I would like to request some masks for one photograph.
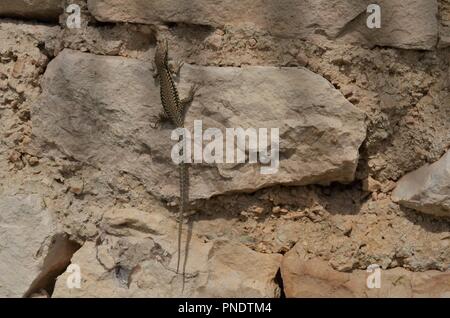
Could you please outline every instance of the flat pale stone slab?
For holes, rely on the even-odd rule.
[[[377,29],[368,29],[365,25],[367,14],[363,17],[364,25],[361,29],[360,25],[357,30],[365,36],[367,42],[373,45],[395,47],[405,49],[421,49],[430,50],[434,49],[438,42],[439,22],[437,18],[438,14],[438,2],[434,0],[383,0],[378,2],[381,8],[381,28]]]
[[[450,216],[450,150],[439,160],[433,164],[424,166],[406,175],[398,182],[397,186],[392,195],[393,200],[406,207],[414,209],[422,212],[439,216]]]
[[[223,240],[206,241],[204,237],[199,237],[194,229],[190,235],[185,271],[185,283],[181,274],[176,274],[177,250],[177,223],[163,210],[143,211],[130,208],[106,211],[102,226],[106,231],[101,242],[86,242],[83,247],[74,254],[71,262],[80,266],[82,279],[81,288],[69,289],[66,283],[70,274],[66,272],[58,278],[53,297],[230,297],[267,297],[271,298],[280,296],[280,288],[274,281],[280,266],[282,256],[278,254],[265,254],[256,252],[241,244]],[[181,264],[184,264],[185,241],[183,242]],[[183,231],[183,239],[189,235]],[[253,265],[247,264],[250,259]]]
[[[385,0],[377,1],[381,6],[382,28],[370,30],[366,25],[366,20],[368,16],[367,7],[374,1],[366,0],[290,0],[281,1],[261,0],[232,0],[228,1],[208,0],[196,0],[186,1],[164,0],[153,1],[141,0],[88,0],[88,8],[97,20],[112,22],[126,22],[152,24],[164,22],[172,22],[205,25],[216,27],[230,26],[240,29],[246,29],[250,28],[268,32],[276,36],[305,38],[314,34],[325,34],[330,38],[336,38],[346,34],[356,35],[357,41],[373,46],[377,45],[398,47],[408,49],[431,49],[436,46],[438,35],[438,4],[436,0]]]
[[[58,21],[59,15],[63,13],[62,5],[61,4],[61,0],[2,0],[0,3],[0,17],[20,18],[29,19],[35,19],[47,21]]]
[[[281,271],[286,297],[291,298],[403,298],[421,298],[425,297],[444,298],[450,297],[450,272],[431,271],[421,272],[413,272],[401,267],[386,269],[378,268],[380,286],[376,285],[377,279],[374,268],[371,272],[360,270],[355,270],[351,272],[340,272],[333,269],[329,263],[317,258],[308,259],[299,249],[297,245],[284,255],[281,267]],[[368,288],[368,280],[370,287],[380,287],[378,288]]]
[[[201,87],[188,112],[185,124],[191,129],[195,120],[203,120],[203,129],[211,127],[220,128],[225,136],[225,128],[280,128],[280,164],[277,174],[261,174],[260,164],[193,164],[191,171],[191,198],[203,198],[234,191],[252,191],[275,184],[302,185],[317,183],[348,182],[353,181],[358,159],[358,150],[366,135],[365,115],[351,104],[324,78],[303,68],[249,67],[241,68],[223,67],[203,67],[186,65],[181,69],[180,95],[184,96],[194,82]],[[173,127],[168,124],[156,129],[152,127],[156,117],[162,110],[158,88],[152,76],[151,65],[137,60],[118,57],[97,56],[69,50],[65,50],[50,63],[42,80],[43,92],[39,101],[33,106],[32,115],[33,127],[38,155],[69,157],[97,167],[106,173],[126,172],[136,176],[142,181],[150,192],[160,197],[178,197],[178,170],[170,156],[174,143],[170,138]]]
[[[11,188],[4,191],[0,188],[0,273],[0,297],[21,297],[28,289],[33,281],[41,271],[41,267],[45,253],[44,249],[49,242],[51,237],[56,233],[56,227],[49,211],[45,209],[42,198],[36,194],[22,193],[23,190]]]

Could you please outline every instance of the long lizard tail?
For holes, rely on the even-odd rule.
[[[181,246],[182,232],[183,216],[184,210],[182,206],[182,203],[180,202],[179,214],[178,219],[178,246],[177,267],[176,272],[179,273],[179,268],[181,256]]]
[[[179,273],[180,262],[181,256],[181,246],[182,232],[183,218],[186,211],[186,208],[189,201],[189,178],[188,165],[185,163],[181,163],[179,168],[180,172],[180,199],[178,227],[178,248],[177,269],[177,273]],[[183,274],[184,276],[184,269]]]

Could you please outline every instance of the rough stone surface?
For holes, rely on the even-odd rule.
[[[89,0],[88,5],[92,14],[100,21],[146,23],[151,24],[164,22],[191,23],[216,27],[230,26],[241,29],[250,28],[267,31],[274,35],[286,37],[301,37],[306,38],[314,34],[321,32],[332,38],[336,38],[343,34],[355,32],[367,38],[359,40],[372,45],[384,45],[410,49],[431,49],[437,44],[438,24],[437,18],[438,4],[436,0],[417,0],[405,2],[400,0],[379,1],[382,8],[382,28],[371,31],[366,27],[367,12],[367,6],[373,2],[364,0],[335,0],[331,1],[323,0],[293,0],[277,2],[263,0],[229,1],[220,1],[198,0],[183,3],[167,0],[155,1],[137,0],[129,1],[125,4],[119,0]]]
[[[380,5],[381,11],[381,28],[370,29],[366,26],[366,22],[368,15],[363,13],[360,17],[351,23],[344,33],[352,34],[358,39],[361,35],[368,45],[392,46],[404,49],[426,49],[431,50],[436,46],[438,39],[439,22],[437,18],[438,16],[438,1],[420,0],[407,1],[397,0],[384,0],[376,2]]]
[[[203,198],[234,191],[248,191],[276,184],[302,184],[340,182],[349,182],[353,180],[358,160],[358,150],[365,136],[364,115],[353,106],[324,79],[305,69],[262,67],[232,68],[207,68],[185,65],[181,72],[180,92],[186,92],[189,84],[198,83],[201,89],[190,109],[185,122],[187,127],[192,127],[194,120],[203,120],[203,129],[214,127],[221,129],[225,136],[225,128],[233,127],[280,128],[280,165],[277,173],[266,175],[260,173],[261,166],[254,164],[244,166],[225,164],[210,167],[206,164],[194,165],[191,190],[192,198]],[[33,133],[41,141],[38,156],[56,149],[63,156],[69,156],[79,161],[88,163],[106,172],[118,173],[124,171],[140,178],[155,195],[166,198],[176,196],[178,191],[177,170],[171,162],[170,127],[162,129],[152,129],[151,124],[160,110],[159,89],[153,83],[149,65],[135,60],[129,60],[116,57],[103,57],[66,50],[51,62],[44,77],[42,96],[33,109]],[[128,83],[133,83],[132,90]]]
[[[40,272],[45,249],[56,230],[55,224],[49,211],[45,209],[43,201],[40,195],[28,193],[22,189],[8,188],[11,186],[0,183],[0,270],[2,274],[0,277],[0,297],[21,297],[27,290],[30,285]]]
[[[327,263],[318,259],[306,259],[299,255],[295,247],[284,256],[281,268],[282,279],[283,277],[286,297],[293,298],[317,297],[322,298],[338,297],[339,298],[363,298],[367,297],[372,298],[384,298],[439,297],[450,297],[450,273],[444,273],[437,271],[429,271],[425,273],[414,273],[402,268],[397,268],[386,270],[380,269],[380,288],[368,288],[368,280],[374,285],[374,276],[370,277],[376,271],[354,271],[350,273],[339,272],[335,270]]]
[[[436,47],[435,1],[400,1],[389,1],[380,30],[368,30],[365,25],[367,3],[360,1],[298,1],[303,11],[292,11],[294,16],[308,14],[301,20],[288,19],[289,10],[270,0],[270,10],[259,16],[262,6],[247,14],[249,23],[234,15],[232,25],[197,24],[211,19],[208,11],[196,12],[180,21],[178,12],[172,16],[161,14],[162,25],[157,26],[131,23],[99,23],[90,15],[87,0],[66,0],[63,4],[78,3],[82,10],[81,29],[65,29],[66,14],[60,16],[59,22],[35,23],[9,15],[0,21],[0,183],[8,193],[8,200],[17,212],[31,198],[46,203],[38,215],[50,216],[63,238],[61,246],[50,247],[46,239],[36,252],[36,240],[29,240],[29,232],[9,226],[4,233],[23,243],[26,255],[14,249],[19,262],[0,250],[0,264],[23,263],[20,272],[23,281],[1,280],[0,295],[20,295],[26,290],[31,297],[52,296],[52,282],[64,269],[78,243],[86,246],[73,259],[82,264],[83,289],[68,291],[66,284],[67,273],[60,277],[54,296],[179,295],[181,282],[172,273],[176,236],[151,232],[157,229],[173,233],[177,209],[172,202],[162,201],[151,193],[170,193],[177,197],[175,170],[161,178],[162,189],[149,191],[149,178],[121,171],[110,173],[92,164],[92,157],[83,162],[84,147],[72,156],[63,153],[52,143],[37,157],[29,146],[43,142],[31,133],[43,120],[33,115],[42,84],[49,82],[47,64],[66,48],[98,55],[114,56],[125,65],[121,68],[112,63],[124,75],[106,74],[113,82],[108,82],[97,68],[73,77],[79,82],[97,85],[95,72],[99,72],[101,87],[112,98],[101,97],[100,102],[123,110],[126,98],[111,102],[118,94],[107,87],[119,88],[125,97],[138,92],[154,93],[153,78],[149,76],[156,38],[164,37],[169,40],[170,57],[187,63],[181,75],[180,91],[184,97],[192,78],[199,69],[213,70],[217,67],[229,70],[250,66],[298,70],[303,67],[326,79],[352,104],[367,116],[368,127],[366,137],[360,149],[355,181],[349,184],[272,186],[259,190],[250,187],[244,192],[214,196],[206,200],[196,200],[188,220],[194,229],[188,263],[189,269],[207,268],[211,279],[204,284],[205,272],[188,277],[187,295],[234,295],[231,289],[245,291],[246,295],[279,295],[281,286],[290,291],[302,291],[288,282],[296,280],[295,275],[273,280],[280,254],[291,255],[292,249],[312,262],[311,267],[338,279],[337,290],[358,296],[369,264],[380,264],[388,289],[383,295],[447,296],[447,272],[450,262],[450,219],[408,209],[392,201],[391,194],[398,180],[407,173],[439,160],[450,147],[450,57],[448,43],[449,0],[439,0],[439,41]],[[206,107],[207,124],[220,122],[229,115],[245,122],[250,120],[226,109],[226,101],[220,111]],[[153,149],[138,146],[139,150],[127,156],[127,169],[142,171],[142,157],[153,155]],[[258,259],[257,268],[271,268],[256,274],[248,269],[224,264],[231,250],[238,252],[232,264],[248,264],[249,257]],[[196,98],[205,102],[220,85],[209,71],[209,79]],[[327,296],[331,284],[310,279],[313,284],[310,291]],[[86,109],[97,103],[84,98],[92,95],[88,89],[77,91],[72,99],[82,100]],[[142,130],[119,145],[130,148],[129,140],[138,141],[155,130]],[[134,4],[123,0],[105,19],[114,22],[123,7]],[[149,106],[141,122],[151,125],[157,112]],[[118,124],[121,111],[114,117],[102,103],[103,118]],[[166,154],[170,125],[160,127],[165,145],[160,147]],[[160,102],[156,93],[142,101],[143,106]],[[222,278],[222,271],[235,273],[227,286]],[[130,10],[127,18],[135,22],[143,13]],[[351,283],[351,290],[339,287],[342,276]],[[203,183],[198,173],[211,168],[202,166],[193,177],[196,183]],[[221,181],[219,169],[204,178]],[[146,83],[129,81],[145,73]],[[199,115],[199,105],[194,104],[189,113]],[[281,71],[264,73],[277,80]],[[38,233],[54,233],[52,224]],[[226,177],[233,167],[219,167]],[[207,1],[211,5],[226,6],[226,2]],[[239,99],[229,92],[224,101]],[[145,111],[132,102],[132,110]],[[215,253],[208,261],[203,253]],[[9,215],[0,210],[0,219]],[[157,226],[160,219],[169,225]],[[121,130],[111,138],[123,136]],[[128,83],[118,87],[117,80]],[[291,28],[294,22],[303,27]],[[58,86],[54,90],[69,91]],[[56,124],[47,118],[50,127]],[[127,219],[116,217],[117,212]]]
[[[82,280],[81,289],[68,289],[66,283],[69,274],[67,273],[59,277],[53,297],[225,297],[280,297],[280,288],[274,281],[283,256],[275,254],[270,255],[256,252],[242,245],[223,240],[209,240],[205,237],[200,237],[191,225],[182,235],[189,240],[188,254],[181,253],[186,277],[183,284],[181,275],[175,273],[177,258],[176,232],[177,225],[175,221],[169,219],[163,209],[154,209],[148,213],[132,208],[110,210],[105,213],[102,222],[103,233],[97,244],[87,242],[72,258],[72,263],[80,265]],[[242,260],[252,260],[252,267]]]
[[[125,3],[115,0],[88,0],[89,11],[100,21],[114,21],[148,23],[169,22],[190,23],[217,27],[226,25],[241,28],[249,27],[257,29],[262,29],[278,35],[287,36],[304,36],[313,32],[315,28],[320,29],[330,35],[336,35],[346,24],[357,16],[366,7],[364,1],[336,1],[331,7],[328,1],[305,1],[291,0],[280,3],[262,0],[228,1],[210,1],[198,0],[182,3],[171,1],[156,1],[150,2],[143,0],[135,0]]]
[[[441,48],[449,47],[450,45],[450,1],[448,0],[441,0],[440,3],[440,19],[439,40],[439,45],[437,45]]]
[[[0,4],[0,17],[14,17],[28,19],[34,19],[46,21],[57,21],[59,16],[63,11],[61,5],[61,0],[3,0]]]
[[[46,42],[49,48],[56,37],[59,28],[35,24],[24,25],[11,21],[0,23],[0,42],[2,43],[0,53],[0,236],[0,297],[21,297],[41,271],[44,258],[52,237],[56,233],[57,223],[54,216],[44,203],[45,195],[40,190],[40,182],[33,179],[30,175],[36,177],[39,172],[16,174],[17,169],[23,168],[32,158],[23,152],[29,138],[31,131],[29,119],[29,105],[39,94],[38,80],[49,59],[45,56],[36,45],[41,41]]]
[[[392,195],[394,201],[399,203],[404,206],[415,209],[422,212],[432,214],[438,216],[450,216],[450,152],[447,152],[440,160],[430,165],[425,166],[402,177]]]

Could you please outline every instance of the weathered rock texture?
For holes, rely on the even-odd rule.
[[[446,47],[450,46],[450,1],[448,0],[443,0],[441,1],[440,2],[440,23],[441,21],[440,28],[440,32],[439,47]]]
[[[160,208],[155,208],[148,213],[135,209],[129,208],[108,211],[104,214],[102,224],[103,233],[97,243],[86,243],[74,256],[71,262],[80,266],[82,278],[82,285],[80,289],[68,289],[66,282],[70,274],[62,275],[58,280],[54,296],[59,297],[227,297],[280,297],[280,288],[274,281],[281,262],[281,255],[258,253],[242,245],[223,240],[211,241],[204,237],[198,237],[194,227],[189,226],[182,236],[188,240],[188,254],[182,254],[182,264],[185,271],[185,280],[175,272],[177,259],[177,224]],[[243,260],[251,260],[251,266]]]
[[[0,17],[13,17],[20,18],[33,19],[47,21],[57,21],[60,15],[63,11],[61,4],[61,0],[3,0],[0,4]]]
[[[191,23],[216,27],[231,26],[238,29],[251,28],[266,31],[276,36],[306,38],[319,31],[334,39],[344,33],[351,32],[361,33],[369,38],[367,42],[373,45],[385,45],[406,48],[431,49],[437,44],[438,24],[437,18],[438,4],[436,0],[417,0],[405,2],[400,0],[378,1],[383,9],[382,28],[367,33],[365,23],[367,6],[374,1],[358,0],[347,1],[343,0],[307,0],[292,0],[280,2],[262,0],[230,1],[220,1],[198,0],[180,3],[176,1],[164,0],[157,1],[135,0],[129,1],[125,4],[119,0],[88,0],[89,9],[98,20],[112,22],[128,22],[152,24],[164,22]],[[356,19],[360,25],[352,22]]]
[[[367,19],[368,14],[362,14],[360,19],[352,22],[350,27],[343,32],[358,33],[363,36],[369,45],[391,46],[406,49],[432,49],[436,46],[438,39],[438,30],[439,26],[437,17],[438,13],[438,1],[416,0],[411,1],[393,0],[384,0],[375,2],[380,5],[381,11],[381,28],[368,29],[364,24]],[[359,34],[354,34],[357,38]],[[355,29],[353,32],[352,25]]]
[[[285,289],[286,297],[293,298],[317,297],[324,298],[334,297],[339,298],[394,298],[429,297],[446,298],[450,297],[450,273],[443,273],[436,271],[431,271],[424,273],[412,273],[402,268],[398,268],[386,270],[380,269],[379,284],[377,289],[374,270],[368,272],[364,271],[355,271],[351,273],[338,272],[330,267],[327,263],[317,259],[304,259],[296,253],[295,247],[284,256],[281,271]]]
[[[0,277],[0,297],[20,297],[26,292],[33,281],[40,272],[46,246],[50,243],[51,237],[55,234],[56,226],[50,212],[45,207],[42,198],[36,194],[27,193],[18,189],[10,188],[5,190],[5,185],[1,185],[0,190],[0,268],[2,274]]]
[[[31,129],[30,125],[29,106],[40,93],[39,79],[48,61],[48,57],[37,47],[40,41],[51,47],[58,33],[60,28],[40,25],[23,25],[12,22],[1,22],[0,27],[0,40],[2,44],[0,50],[0,208],[0,286],[0,297],[21,297],[28,289],[36,277],[41,273],[43,262],[52,238],[56,234],[58,225],[54,214],[45,205],[45,191],[40,191],[41,178],[36,171],[23,174],[13,172],[31,163],[35,166],[38,160],[24,152],[30,140]]]
[[[195,165],[191,171],[192,212],[183,232],[183,242],[189,241],[184,296],[278,297],[284,293],[288,296],[349,296],[353,297],[406,296],[448,297],[448,272],[450,261],[450,219],[421,212],[421,207],[440,211],[448,200],[442,158],[450,146],[450,95],[449,0],[377,1],[381,6],[381,29],[367,29],[367,5],[373,1],[358,0],[220,1],[120,1],[114,0],[2,1],[0,7],[0,73],[0,270],[9,274],[0,277],[0,296],[58,297],[181,296],[181,278],[173,272],[177,253],[174,203],[164,199],[178,197],[176,168],[170,159],[170,125],[152,128],[161,110],[158,89],[151,74],[156,38],[167,38],[172,59],[186,62],[177,81],[183,98],[193,82],[201,87],[188,113],[187,124],[191,129],[193,119],[204,119],[204,127],[281,127],[281,164],[278,175],[260,176],[258,165]],[[434,181],[405,188],[419,191],[412,210],[392,201],[392,192],[401,177],[424,166]],[[81,5],[81,29],[68,29],[65,22],[69,14],[53,11],[60,3]],[[382,290],[366,289],[366,269],[373,263],[382,266]],[[81,289],[68,289],[69,272],[63,273],[70,262],[81,266]]]
[[[394,200],[404,206],[418,210],[427,213],[439,216],[450,216],[450,152],[447,152],[440,160],[430,165],[424,166],[419,169],[408,174],[401,178],[396,187],[392,195]]]
[[[188,83],[196,83],[202,86],[190,109],[186,119],[187,127],[193,126],[194,120],[203,120],[203,129],[215,127],[221,129],[225,137],[225,128],[280,128],[280,160],[278,172],[266,175],[261,174],[259,164],[241,165],[219,164],[215,167],[194,167],[191,188],[192,198],[204,198],[233,191],[248,191],[276,184],[302,184],[340,182],[351,182],[354,178],[358,157],[358,150],[365,136],[364,115],[352,105],[324,79],[305,69],[262,67],[232,68],[200,67],[185,65],[181,71],[180,92],[188,91]],[[43,93],[33,109],[34,127],[33,132],[40,144],[38,157],[45,153],[55,156],[52,150],[58,150],[60,156],[67,156],[92,165],[108,173],[117,174],[122,171],[139,177],[153,194],[162,197],[176,196],[178,189],[177,171],[170,157],[170,129],[153,129],[151,125],[161,108],[159,100],[159,88],[154,85],[150,65],[139,61],[114,57],[103,57],[66,50],[49,64],[43,82]]]

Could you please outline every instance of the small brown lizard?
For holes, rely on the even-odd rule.
[[[188,105],[192,102],[198,86],[193,85],[190,90],[188,97],[182,100],[179,99],[179,95],[175,84],[172,75],[168,62],[168,43],[166,39],[158,40],[155,55],[156,78],[159,80],[161,101],[164,112],[160,116],[160,120],[169,119],[177,128],[184,127],[184,120]],[[189,200],[189,179],[188,164],[184,161],[179,164],[180,184],[180,201],[178,223],[179,221],[178,232],[178,248],[177,273],[179,273],[180,260],[183,217],[186,211]],[[186,140],[184,140],[183,149],[186,147]],[[184,156],[183,150],[179,153]],[[184,275],[184,267],[183,269],[183,277]]]

